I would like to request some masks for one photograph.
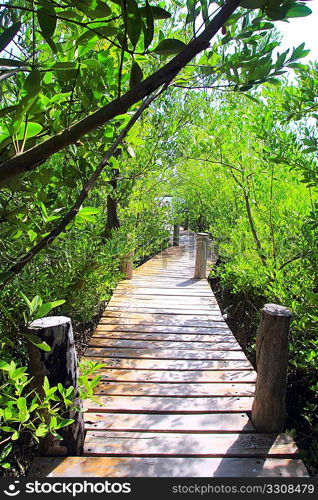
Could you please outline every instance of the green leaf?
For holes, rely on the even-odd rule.
[[[12,25],[0,34],[0,51],[4,50],[7,46],[14,38],[19,31],[21,27],[21,23],[17,22]]]
[[[84,216],[82,215],[93,215],[101,213],[99,208],[91,207],[83,207],[79,210],[78,215]]]
[[[27,333],[23,333],[23,338],[24,336],[27,340],[40,349],[46,352],[49,352],[51,349],[49,345],[45,342],[42,342],[39,337],[35,336],[37,335]]]
[[[7,281],[9,278],[10,280],[13,275],[14,277],[14,272],[10,271],[5,271],[7,272],[1,272],[0,275],[0,282],[3,283]]]
[[[114,27],[108,26],[98,26],[93,28],[95,29],[93,30],[88,30],[86,31],[80,36],[76,42],[76,46],[81,45],[85,45],[90,41],[96,39],[96,42],[99,38],[103,37],[107,37],[115,35],[118,33],[118,29]]]
[[[57,20],[55,14],[55,9],[51,3],[47,2],[47,6],[46,4],[45,7],[41,7],[37,12],[37,16],[38,20],[44,39],[51,38],[53,35],[57,24]]]
[[[21,376],[25,374],[26,370],[26,367],[22,367],[15,369],[11,374],[10,376],[12,380],[16,380],[20,378],[21,378]]]
[[[132,88],[140,82],[142,81],[143,77],[143,73],[140,67],[137,62],[134,62],[131,69],[130,77],[130,81],[129,86],[130,84],[130,89]]]
[[[32,300],[30,304],[29,310],[30,308],[30,313],[33,314],[38,308],[42,303],[42,301],[39,295],[36,295]]]
[[[304,50],[305,45],[304,41],[303,43],[298,46],[298,47],[294,49],[290,58],[290,60],[293,60],[298,59],[304,57],[309,54],[310,50]]]
[[[52,309],[57,307],[65,303],[66,301],[63,299],[59,300],[51,302],[50,301],[51,307]]]
[[[146,5],[145,9],[146,13],[146,23],[144,31],[144,44],[145,50],[149,47],[153,39],[154,35],[154,18],[153,13],[148,1],[146,1]]]
[[[12,443],[8,443],[1,451],[0,456],[0,461],[2,461],[8,456],[12,449]]]
[[[110,16],[112,12],[109,6],[105,3],[100,0],[92,0],[88,1],[80,0],[71,0],[71,3],[79,10],[85,14],[89,17],[93,19],[98,18],[102,18]]]
[[[43,128],[40,124],[33,122],[28,122],[26,125],[24,124],[20,127],[17,133],[17,137],[19,140],[23,140],[25,136],[26,139],[36,136],[41,132]],[[30,240],[33,242],[34,238]]]
[[[137,4],[135,0],[130,0],[127,3],[127,28],[128,36],[134,48],[137,44],[140,37],[142,25],[142,21],[140,12]]]
[[[20,408],[18,409],[23,411],[26,410],[27,404],[26,399],[25,397],[22,397],[18,398],[17,403],[17,407]]]
[[[26,296],[23,292],[20,291],[19,294],[23,299],[29,308],[30,310],[31,306],[31,302]]]
[[[46,316],[51,310],[52,309],[51,304],[50,302],[42,305],[39,309],[35,317],[35,319],[39,319]]]
[[[267,0],[241,0],[240,5],[242,7],[249,9],[256,9],[261,8],[265,5],[266,1]]]
[[[305,17],[311,14],[313,12],[310,8],[303,4],[299,3],[295,3],[287,10],[286,17],[288,18]]]
[[[167,19],[171,17],[171,15],[169,12],[162,8],[157,6],[149,5],[148,1],[147,3],[151,10],[153,18],[156,19]],[[147,4],[146,6],[139,9],[142,16],[144,17],[148,17],[147,14]]]
[[[55,63],[52,67],[52,69],[61,70],[61,71],[65,70],[76,69],[78,68],[78,63],[69,61],[67,62],[59,62]]]
[[[55,428],[58,429],[60,429],[67,426],[72,425],[70,424],[74,423],[74,419],[61,419],[57,424]]]
[[[3,370],[8,371],[9,368],[10,370],[10,365],[5,361],[4,360],[0,360],[0,369]]]
[[[47,425],[43,423],[41,423],[36,430],[35,435],[38,437],[42,437],[46,436],[49,431],[49,429]]]
[[[7,426],[1,426],[0,429],[5,432],[15,432],[15,429],[11,427]]]
[[[28,233],[28,237],[29,235],[30,242],[32,242],[36,239],[37,235],[38,234],[33,231],[33,230],[29,230]]]
[[[33,96],[37,95],[40,91],[41,83],[41,74],[39,70],[35,69],[30,72],[28,76],[24,82],[23,89],[27,92],[28,96]]]
[[[38,311],[35,317],[35,319],[38,319],[43,317],[47,315],[52,309],[57,307],[65,303],[65,300],[59,300],[57,301],[49,302],[42,305],[41,306]]]
[[[155,53],[159,55],[170,55],[178,53],[186,47],[186,45],[181,41],[177,39],[164,39],[166,40],[162,40],[154,50]]]
[[[45,394],[47,394],[50,388],[50,386],[47,376],[45,376],[44,379],[43,388],[45,392]]]

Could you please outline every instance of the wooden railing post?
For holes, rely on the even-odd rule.
[[[265,432],[274,433],[283,431],[286,415],[286,405],[285,401],[286,397],[288,354],[288,337],[290,320],[292,313],[285,307],[274,304],[266,304],[262,310],[261,315],[261,319],[256,340],[256,355],[257,375],[255,396],[252,408],[252,420],[256,428],[260,432]]]
[[[194,279],[206,279],[206,274],[207,258],[209,238],[207,233],[197,233],[196,242],[196,253],[195,266]]]
[[[179,246],[180,238],[180,224],[174,224],[173,229],[173,246]]]
[[[133,252],[131,251],[126,254],[121,260],[120,265],[120,272],[124,275],[124,279],[130,280],[133,276]]]
[[[33,343],[28,342],[29,361],[29,368],[31,376],[33,376],[32,385],[42,399],[44,396],[43,384],[45,375],[47,377],[51,387],[61,383],[64,388],[74,387],[74,404],[78,407],[82,407],[82,402],[78,397],[78,373],[77,356],[74,341],[72,325],[70,318],[59,316],[52,316],[36,320],[30,323],[28,327],[29,333],[34,334],[41,340],[46,342],[51,348],[49,352],[38,349]],[[84,428],[83,413],[71,410],[68,410],[62,417],[66,419],[74,419],[74,423],[64,428],[59,429],[58,433],[64,438],[61,442],[51,435],[48,435],[40,439],[39,449],[42,456],[57,455],[80,455],[83,449],[84,435]],[[49,414],[43,413],[45,419],[49,419]]]

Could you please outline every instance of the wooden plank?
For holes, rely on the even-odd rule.
[[[151,302],[156,301],[167,305],[167,301],[175,303],[196,304],[204,304],[213,305],[218,307],[217,302],[213,295],[209,292],[207,293],[202,290],[197,292],[195,296],[193,293],[194,292],[185,294],[178,291],[176,293],[172,293],[172,290],[163,290],[166,292],[164,294],[156,293],[155,292],[146,294],[144,293],[145,289],[141,287],[138,294],[136,290],[129,292],[119,292],[117,289],[114,293],[112,297],[112,301],[116,300],[119,301],[127,300],[144,301]]]
[[[132,458],[110,457],[77,457],[57,458],[36,457],[27,477],[116,477],[120,478],[127,477],[187,477],[191,478],[202,477],[309,477],[302,461],[298,459],[282,458],[222,458]]]
[[[176,397],[201,397],[230,396],[253,396],[255,391],[255,383],[249,383],[188,383],[189,384],[170,382],[172,383],[154,383],[146,382],[142,383],[124,382],[101,382],[94,388],[94,394],[99,395],[137,396]]]
[[[176,342],[174,343],[183,342],[189,344],[200,344],[201,348],[210,343],[218,344],[219,346],[223,343],[233,346],[238,344],[232,335],[208,335],[210,334],[201,335],[189,334],[191,335],[173,334],[166,333],[164,334],[120,331],[108,332],[110,331],[97,331],[91,339],[91,345],[96,341],[113,340],[113,341],[117,340],[144,341],[161,342],[161,346],[165,342]]]
[[[208,297],[205,302],[202,297],[196,297],[194,298],[199,300],[194,301],[192,296],[188,301],[181,298],[175,297],[175,300],[170,300],[168,296],[166,301],[153,296],[146,296],[150,299],[139,298],[140,296],[123,297],[113,296],[107,307],[128,307],[133,309],[136,307],[142,307],[164,309],[169,313],[170,309],[185,310],[189,309],[194,310],[198,309],[204,311],[212,312],[215,314],[220,314],[220,310],[217,304],[212,302]]]
[[[146,286],[148,284],[140,281],[139,285],[135,283],[123,284],[119,284],[114,292],[114,296],[128,296],[135,295],[164,297],[168,295],[168,296],[179,297],[207,297],[214,298],[210,288],[208,285],[204,286],[193,285],[184,288],[181,286],[170,284],[170,286],[162,287],[164,286],[158,287],[157,284],[153,287]]]
[[[186,342],[160,340],[160,341],[137,340],[135,339],[130,340],[128,339],[109,339],[92,337],[89,343],[89,347],[101,347],[110,348],[131,349],[177,349],[196,350],[200,349],[206,351],[232,350],[241,351],[240,345],[236,341],[228,342],[206,342],[184,341]]]
[[[151,306],[138,306],[133,304],[129,305],[128,302],[126,305],[116,306],[111,305],[107,306],[106,312],[103,315],[103,317],[111,316],[111,312],[115,313],[116,316],[122,314],[126,317],[128,313],[129,316],[141,314],[173,316],[177,315],[181,316],[182,315],[186,316],[191,315],[213,318],[214,321],[224,321],[224,319],[220,312],[216,310],[210,309],[205,310],[204,308],[196,307],[198,308],[182,306],[167,308],[160,306],[156,307],[155,305]]]
[[[205,335],[226,335],[234,338],[234,336],[225,323],[221,323],[216,326],[212,323],[212,325],[208,324],[204,326],[178,326],[160,325],[128,324],[123,324],[118,322],[117,324],[108,324],[100,323],[95,330],[94,335],[100,332],[122,332],[137,333],[141,332],[152,333],[168,334],[168,333],[196,335],[196,334]]]
[[[255,432],[255,428],[246,413],[230,414],[197,414],[193,415],[179,414],[170,415],[160,414],[137,414],[91,413],[84,413],[85,428],[89,430],[119,431],[158,432],[193,432],[197,433],[218,432]]]
[[[211,360],[245,360],[245,354],[241,351],[207,351],[201,350],[201,351],[181,349],[180,350],[174,349],[126,349],[89,347],[86,351],[86,355],[92,357],[94,356],[108,358],[135,358],[164,359],[185,360],[189,359],[196,360],[194,359]]]
[[[227,360],[198,360],[154,359],[115,358],[106,359],[102,357],[89,357],[87,351],[85,357],[85,358],[95,362],[104,362],[109,367],[132,369],[172,370],[176,371],[181,370],[217,370],[221,369],[229,371],[232,370],[250,370],[253,368],[248,360],[233,360],[230,362]]]
[[[101,318],[99,325],[101,326],[106,325],[120,325],[149,326],[170,327],[177,326],[182,327],[183,324],[185,327],[198,327],[207,328],[216,327],[220,328],[223,326],[227,328],[225,321],[210,321],[207,319],[197,319],[200,317],[192,318],[190,316],[188,321],[181,321],[178,316],[166,318],[160,317],[151,319],[146,317],[142,318],[143,315],[127,314],[110,312],[107,316]],[[165,332],[166,328],[164,328]]]
[[[269,457],[284,456],[297,457],[298,451],[293,439],[286,434],[260,434],[256,433],[248,434],[223,434],[165,433],[109,432],[87,430],[84,448],[84,455],[94,455],[151,456],[167,456],[174,457],[178,456],[229,457]]]
[[[163,313],[159,311],[151,314],[146,311],[142,313],[127,309],[122,310],[112,310],[106,309],[106,310],[101,319],[100,324],[112,324],[112,321],[127,324],[127,322],[135,324],[143,324],[164,325],[171,326],[175,325],[184,326],[203,326],[210,327],[213,322],[217,327],[219,322],[225,324],[224,318],[211,314],[201,313],[203,314],[196,314],[189,312],[189,315],[177,312],[173,313]]]
[[[172,382],[195,383],[234,382],[243,383],[256,381],[256,374],[253,370],[237,371],[233,371],[211,370],[207,371],[191,370],[136,370],[114,369],[107,367],[98,371],[98,374],[101,375],[101,380],[111,380],[119,382],[125,381],[136,382]]]
[[[251,411],[253,401],[253,397],[239,397],[189,398],[155,397],[139,396],[135,397],[123,396],[95,396],[96,401],[84,400],[84,407],[90,412],[117,412],[121,413],[125,412],[136,413],[140,412],[143,413],[188,413],[192,414],[197,413],[217,413],[242,412]]]

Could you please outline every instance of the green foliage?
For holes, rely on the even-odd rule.
[[[0,193],[0,357],[4,359],[1,369],[3,382],[0,407],[5,440],[0,459],[3,468],[8,467],[12,443],[22,431],[38,438],[49,432],[55,433],[66,424],[60,409],[73,405],[73,388],[51,387],[46,380],[44,401],[32,391],[26,368],[25,338],[44,351],[50,347],[23,329],[28,322],[56,312],[70,316],[75,325],[90,323],[120,279],[119,261],[128,252],[133,252],[136,265],[167,246],[171,223],[182,222],[187,212],[192,230],[210,230],[223,258],[219,271],[222,281],[235,292],[256,296],[262,295],[290,306],[294,313],[291,365],[306,372],[317,369],[315,333],[316,328],[317,258],[315,244],[318,216],[316,151],[318,140],[315,127],[304,123],[309,115],[316,124],[317,67],[300,64],[308,52],[304,45],[279,53],[279,37],[273,21],[309,15],[310,9],[298,0],[242,0],[241,5],[227,20],[208,48],[197,56],[174,79],[165,95],[134,126],[109,160],[90,195],[58,235],[47,240],[71,209],[107,151],[139,106],[138,101],[127,113],[117,115],[117,98],[127,92],[136,93],[140,83],[185,49],[210,21],[214,12],[223,2],[169,0],[158,2],[131,0],[127,1],[37,0],[26,2],[15,1],[2,7],[0,18],[0,83],[2,99],[0,113],[0,165],[40,145],[45,151],[44,162],[38,160],[36,168],[7,180]],[[114,117],[106,124],[89,133],[82,129],[81,120],[112,102]],[[93,373],[99,367],[89,363],[81,370],[81,397],[91,397],[99,380]],[[300,84],[279,86],[282,75],[295,70]],[[78,120],[82,137],[73,141],[68,131]],[[172,207],[163,206],[165,197],[172,198]],[[44,149],[50,137],[54,144],[51,151]],[[51,421],[42,420],[42,410],[49,413]],[[311,391],[316,390],[313,378],[308,378]],[[27,265],[18,267],[22,255]],[[175,87],[187,88],[183,95]],[[20,361],[9,362],[9,354]],[[205,94],[198,92],[201,87],[208,89]],[[43,240],[47,244],[37,253]]]
[[[45,377],[43,387],[43,394],[41,398],[32,388],[32,380],[27,372],[27,367],[19,366],[15,361],[7,362],[0,359],[0,431],[1,447],[0,466],[5,469],[10,468],[9,455],[12,450],[13,442],[18,440],[22,434],[29,434],[37,442],[49,433],[58,439],[62,439],[59,430],[73,423],[75,419],[64,418],[70,410],[78,410],[76,403],[76,398],[93,398],[93,390],[99,382],[101,377],[99,375],[93,376],[96,371],[105,366],[100,363],[88,362],[80,364],[79,389],[79,395],[74,395],[74,387],[64,388],[61,384],[51,387],[47,377]]]

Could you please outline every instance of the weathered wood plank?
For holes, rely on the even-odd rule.
[[[253,396],[255,391],[255,383],[226,383],[190,383],[186,384],[182,383],[149,383],[117,382],[111,382],[101,382],[94,388],[94,394],[99,395],[137,396],[180,397],[196,397],[235,396]]]
[[[255,428],[246,413],[208,414],[196,414],[192,415],[182,414],[176,414],[170,415],[166,414],[136,414],[102,413],[85,413],[84,417],[85,421],[85,428],[89,430],[119,431],[158,432],[193,432],[197,433],[216,432],[255,432]]]
[[[169,333],[194,335],[198,334],[203,335],[227,335],[234,339],[234,336],[225,323],[221,323],[216,326],[212,323],[204,326],[178,326],[160,325],[128,324],[123,324],[119,322],[116,324],[106,324],[100,323],[93,334],[95,335],[100,332],[122,332],[137,333],[141,332],[165,334]]]
[[[87,352],[85,358],[92,360],[106,363],[107,367],[138,369],[167,370],[217,370],[221,369],[230,371],[231,370],[250,370],[253,368],[249,361],[244,359],[244,360],[195,360],[158,359],[112,358],[106,359],[103,357],[89,357]]]
[[[177,282],[171,283],[167,281],[166,286],[163,287],[164,283],[161,283],[161,286],[157,286],[157,284],[152,282],[153,286],[150,286],[150,282],[140,280],[137,284],[132,281],[123,284],[119,284],[114,291],[114,295],[121,296],[130,295],[142,296],[150,298],[153,297],[157,297],[163,299],[167,296],[170,296],[174,298],[181,297],[188,299],[193,297],[197,299],[201,297],[210,299],[216,302],[216,298],[211,292],[211,288],[207,282],[203,285],[198,285],[198,284],[186,286],[182,286],[182,282]]]
[[[281,455],[285,457],[297,457],[298,450],[292,438],[285,434],[260,434],[256,433],[248,434],[237,433],[229,434],[161,433],[151,433],[87,431],[84,450],[84,454],[89,455],[159,456],[169,456],[174,457],[178,456],[231,457],[273,457]]]
[[[179,316],[183,315],[186,316],[200,316],[213,319],[215,321],[224,321],[222,314],[216,310],[215,311],[208,309],[206,310],[202,307],[193,308],[187,307],[182,308],[182,306],[174,308],[152,307],[144,306],[130,305],[126,304],[121,306],[109,305],[102,317],[112,316],[112,314],[116,316],[120,316],[121,314],[127,317],[128,311],[131,318],[134,314],[136,316],[140,314],[174,316],[178,315]]]
[[[89,347],[86,351],[86,356],[94,356],[108,358],[134,358],[167,359],[184,360],[189,359],[196,360],[194,359],[213,360],[246,360],[244,353],[240,351],[208,351],[202,350],[198,351],[194,350],[179,349],[127,349],[95,347]]]
[[[222,343],[227,344],[232,346],[239,345],[233,336],[229,334],[226,335],[190,334],[183,335],[182,333],[176,334],[163,333],[165,334],[122,331],[99,331],[94,333],[94,335],[91,339],[92,342],[103,342],[107,340],[117,341],[118,340],[152,342],[161,343],[162,347],[166,342],[171,343],[186,343],[190,346],[194,343],[197,349],[199,343],[201,350],[206,345],[211,343],[221,345]]]
[[[214,413],[243,412],[251,410],[253,399],[252,397],[217,397],[205,398],[201,397],[197,398],[154,397],[140,396],[135,397],[125,396],[96,396],[96,402],[84,400],[84,408],[91,412],[117,412],[121,413],[126,412],[137,413],[135,412],[160,413]]]
[[[28,475],[30,477],[149,477],[188,477],[192,478],[199,477],[309,477],[302,461],[298,459],[282,458],[206,458],[141,458],[101,457],[77,457],[57,458],[35,458],[33,465]]]
[[[230,335],[197,335],[167,334],[162,334],[135,332],[104,332],[100,331],[95,333],[90,342],[91,345],[96,345],[104,342],[105,345],[112,345],[110,344],[106,344],[107,339],[114,342],[118,340],[132,341],[155,342],[163,346],[167,343],[185,343],[191,345],[196,343],[195,347],[198,348],[199,343],[202,350],[205,345],[209,345],[210,343],[217,344],[221,347],[223,345],[236,346],[237,344],[236,340]]]
[[[104,314],[100,321],[100,326],[105,325],[119,324],[122,325],[139,325],[162,326],[173,327],[171,326],[188,327],[201,327],[210,328],[214,326],[219,328],[223,326],[228,328],[224,320],[216,320],[215,318],[211,318],[207,315],[191,315],[187,316],[183,315],[144,314],[129,312],[115,311],[109,311]]]
[[[101,380],[110,380],[120,382],[124,381],[135,382],[172,382],[195,383],[234,382],[243,383],[256,381],[256,374],[253,370],[237,371],[226,370],[228,371],[216,370],[203,371],[195,370],[136,370],[114,369],[105,367],[97,372],[101,376]]]
[[[165,305],[167,305],[166,297],[169,302],[184,304],[195,304],[193,305],[202,304],[210,305],[218,308],[217,300],[209,294],[209,291],[199,290],[196,292],[181,293],[177,290],[174,294],[173,290],[169,291],[167,289],[166,294],[153,293],[144,294],[144,287],[140,287],[139,290],[127,291],[122,292],[117,290],[112,296],[112,300],[123,301],[131,300],[136,301],[155,302],[162,303]]]
[[[151,350],[154,349],[173,349],[171,350],[180,349],[193,350],[203,349],[206,351],[233,350],[240,351],[241,349],[239,344],[234,341],[230,342],[204,342],[204,346],[201,342],[190,341],[182,342],[176,341],[170,342],[165,340],[155,341],[140,340],[134,339],[130,340],[126,339],[112,339],[92,337],[89,343],[90,348],[91,347],[120,348],[121,349],[147,349]]]

